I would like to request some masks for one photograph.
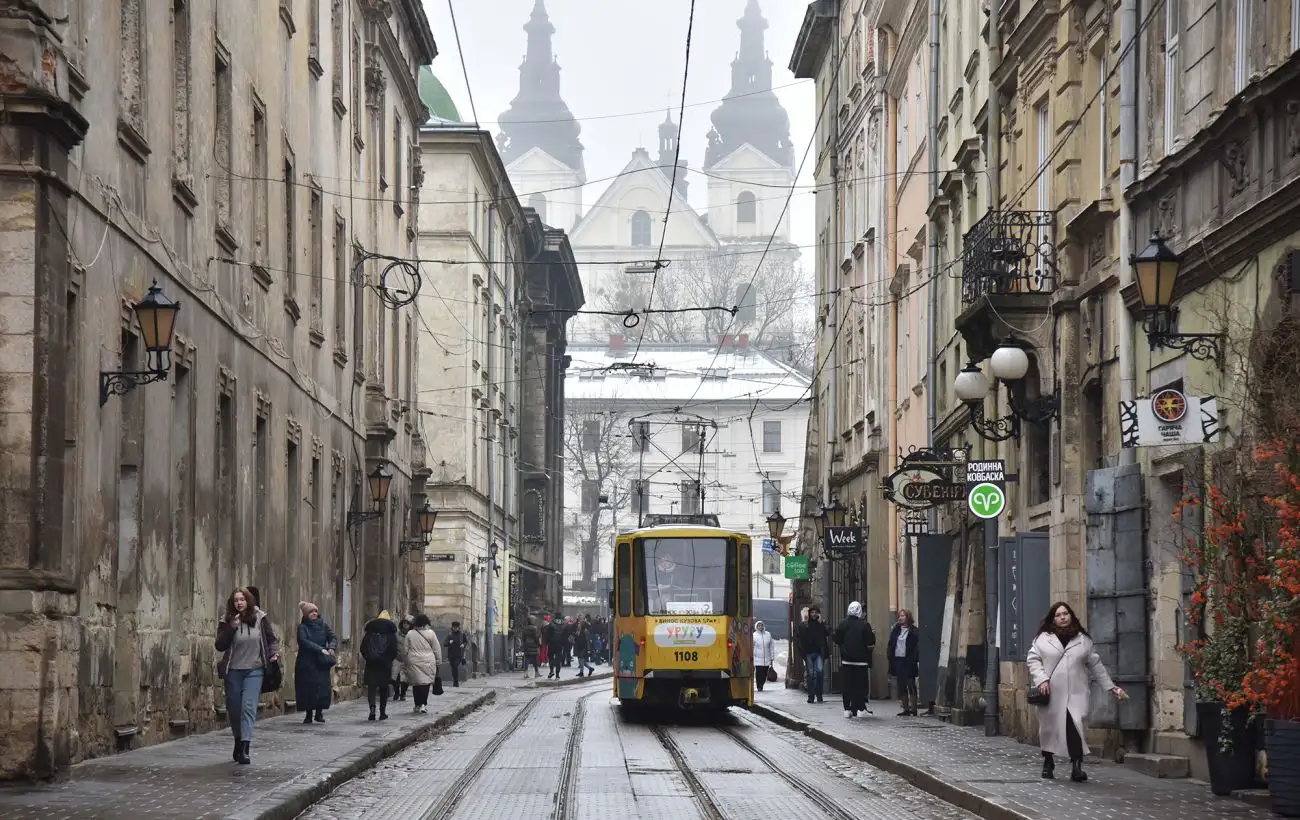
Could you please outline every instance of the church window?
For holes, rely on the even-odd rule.
[[[641,209],[632,214],[631,225],[631,245],[635,247],[644,247],[652,245],[652,223],[649,214]]]
[[[752,224],[756,222],[756,199],[753,193],[744,190],[739,196],[736,203],[737,217],[737,222],[741,224]]]
[[[543,194],[533,194],[529,199],[528,206],[536,212],[539,218],[543,223],[547,223],[547,210],[548,200]]]

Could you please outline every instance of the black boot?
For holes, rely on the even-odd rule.
[[[376,709],[372,706],[369,711],[369,714],[367,720],[370,721],[376,721]]]
[[[323,710],[317,709],[314,716],[317,723],[324,723]]]
[[[1072,766],[1071,775],[1071,779],[1073,782],[1080,783],[1087,781],[1087,776],[1082,767],[1082,759],[1071,760]]]
[[[302,722],[304,724],[311,724],[313,721],[313,714],[311,710],[308,710]]]
[[[1043,761],[1043,766],[1041,776],[1045,779],[1054,779],[1054,768],[1055,770],[1054,754],[1047,752],[1042,753]]]
[[[242,741],[237,735],[234,739],[234,745],[232,759],[235,762],[239,762],[242,749]]]
[[[246,765],[252,763],[249,755],[250,751],[251,742],[247,741],[241,741],[239,750],[235,761],[240,764]]]

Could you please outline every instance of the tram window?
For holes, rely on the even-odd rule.
[[[632,595],[633,587],[631,571],[631,545],[626,542],[620,542],[617,546],[616,560],[617,568],[617,613],[619,617],[627,617],[631,615],[632,609]]]
[[[739,617],[745,618],[751,616],[751,595],[747,593],[752,591],[751,572],[751,545],[747,543],[737,544],[734,540],[731,544],[730,554],[739,560],[739,570],[735,572],[728,572],[729,577],[737,582],[737,592],[738,596],[737,613]],[[744,579],[746,593],[739,592],[739,579]]]
[[[632,563],[638,569],[634,574],[632,611],[634,616],[640,617],[646,615],[646,592],[645,551],[643,539],[635,539],[632,545]]]
[[[747,611],[741,612],[738,607],[739,590],[738,577],[738,558],[735,540],[729,540],[727,544],[726,555],[725,605],[727,613],[742,616],[748,616],[748,604],[745,605]]]

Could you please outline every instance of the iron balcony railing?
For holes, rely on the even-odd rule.
[[[995,211],[986,215],[969,230],[963,240],[963,304],[970,304],[987,295],[1050,293],[1058,280],[1057,253],[1053,241],[1054,214],[1049,211]]]

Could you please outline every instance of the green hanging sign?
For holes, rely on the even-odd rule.
[[[809,558],[805,555],[792,555],[784,558],[784,578],[791,580],[809,580],[810,576],[809,563]]]

